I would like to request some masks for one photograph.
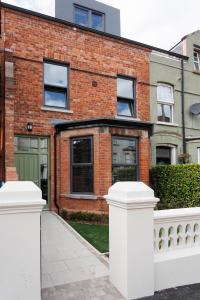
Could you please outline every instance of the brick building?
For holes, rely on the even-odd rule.
[[[148,183],[149,179],[150,151],[149,138],[151,131],[149,93],[149,53],[155,48],[106,33],[93,30],[61,20],[36,13],[6,4],[1,3],[1,48],[0,52],[1,70],[1,119],[0,180],[31,180],[41,187],[44,198],[48,200],[48,206],[52,209],[65,207],[72,210],[106,211],[107,207],[103,198],[112,182],[119,180],[140,180]]]

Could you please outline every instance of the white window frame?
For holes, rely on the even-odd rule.
[[[195,71],[200,72],[200,49],[194,49],[193,55],[194,69]],[[195,52],[197,55],[197,60],[196,62],[194,56]],[[199,64],[198,65],[198,69],[196,68],[195,63]]]
[[[157,86],[157,122],[160,123],[169,124],[173,124],[174,122],[174,89],[172,85],[163,83],[158,83]],[[158,104],[166,105],[170,106],[171,112],[171,118],[170,122],[159,121],[158,118]],[[167,87],[171,89],[171,91],[172,99],[167,100],[165,101],[161,99],[159,99],[158,94],[158,88],[162,86],[163,87]]]
[[[200,147],[198,147],[197,150],[197,152],[198,164],[200,164]]]

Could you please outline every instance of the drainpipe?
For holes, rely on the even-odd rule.
[[[183,146],[183,154],[186,154],[187,152],[186,142],[185,125],[185,85],[184,68],[184,61],[185,60],[181,59],[181,98],[182,114],[182,130]],[[184,162],[185,164],[185,161]]]
[[[54,203],[58,211],[58,214],[60,214],[60,207],[57,201],[57,138],[58,132],[56,128],[55,127],[54,140]]]

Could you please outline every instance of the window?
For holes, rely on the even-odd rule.
[[[68,67],[62,65],[46,62],[44,64],[44,104],[47,106],[63,108],[67,108],[68,86]]]
[[[93,193],[93,142],[92,137],[84,137],[80,138],[75,138],[71,140],[71,192],[74,193]]]
[[[113,137],[112,142],[113,153],[112,164],[112,179],[113,183],[114,183],[118,181],[132,181],[137,180],[138,174],[138,146],[137,139],[133,138],[129,138]]]
[[[156,149],[156,164],[163,165],[171,164],[175,164],[176,162],[176,149],[175,147],[163,146],[157,146]]]
[[[83,26],[89,27],[96,30],[104,31],[104,14],[99,12],[94,11],[90,9],[81,7],[79,6],[75,6],[74,11],[74,20],[76,24]]]
[[[135,115],[135,80],[119,77],[117,79],[117,112],[119,116],[134,117]]]
[[[172,86],[165,84],[158,84],[157,89],[157,120],[161,122],[169,123],[173,123],[173,106],[174,102],[173,95],[173,90]]]
[[[200,71],[200,50],[194,50],[194,68],[196,71]]]

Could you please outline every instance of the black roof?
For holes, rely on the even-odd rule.
[[[156,47],[146,44],[142,43],[129,39],[108,33],[99,31],[69,22],[64,20],[53,17],[29,10],[19,7],[2,2],[0,2],[0,7],[8,8],[13,10],[27,14],[41,18],[46,20],[55,22],[69,26],[78,28],[84,31],[92,32],[102,36],[113,38],[113,39],[124,42],[134,45],[144,48],[154,51],[160,52],[171,56],[186,60],[188,60],[188,57],[183,55],[166,50]]]
[[[152,135],[153,127],[153,123],[145,121],[130,120],[126,119],[116,118],[110,118],[104,117],[106,118],[99,118],[83,120],[77,120],[62,122],[55,125],[55,128],[57,133],[59,132],[77,128],[98,127],[108,127],[127,128],[145,130],[149,131],[149,135]]]

